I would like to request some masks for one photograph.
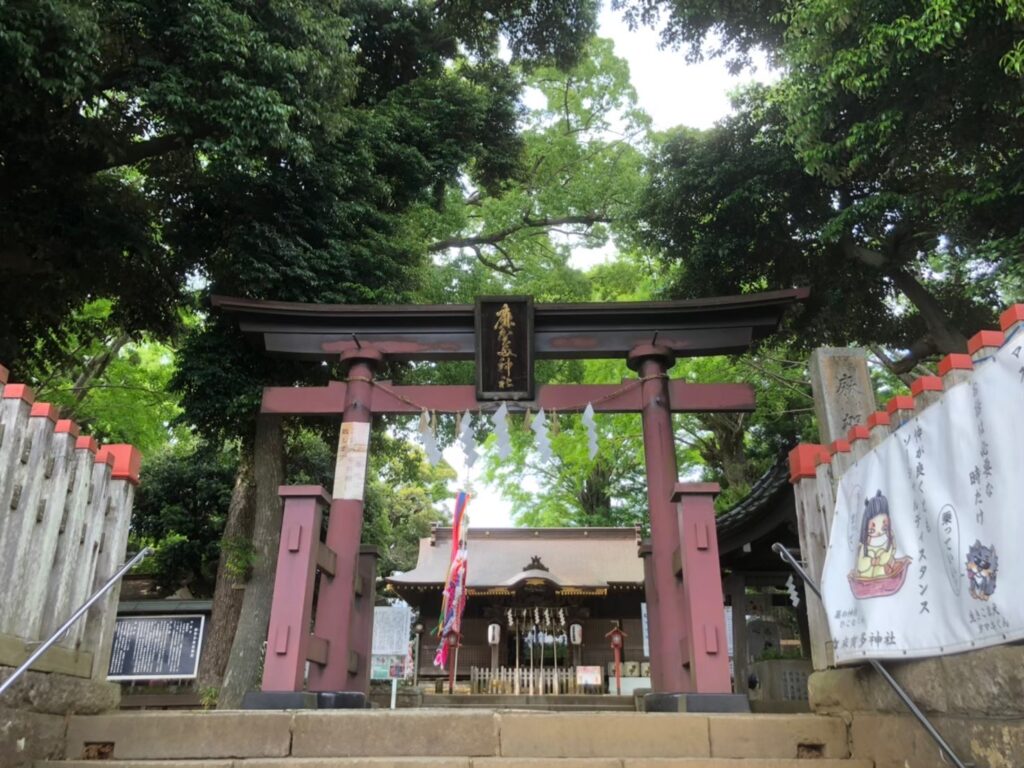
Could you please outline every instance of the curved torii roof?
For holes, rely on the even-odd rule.
[[[534,304],[534,325],[537,357],[553,359],[622,358],[638,345],[651,343],[655,331],[658,344],[672,349],[679,357],[743,352],[755,342],[774,333],[786,309],[810,295],[807,288],[798,288],[733,296],[657,302]],[[394,360],[470,360],[475,354],[474,305],[357,305],[300,303],[214,296],[211,305],[236,317],[241,330],[268,353],[288,357],[321,360],[355,348],[359,338]]]

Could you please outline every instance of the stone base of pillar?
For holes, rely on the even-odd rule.
[[[318,707],[321,709],[359,709],[370,708],[369,696],[362,692],[346,691],[348,692],[322,692],[318,693]]]
[[[729,713],[747,713],[751,712],[749,700],[745,694],[717,693],[651,693],[644,696],[644,712]]]
[[[277,692],[249,691],[243,696],[242,709],[249,710],[280,710],[303,709],[318,709],[317,693],[302,691],[293,692],[289,691]]]
[[[361,692],[312,692],[308,691],[290,692],[273,692],[249,691],[243,698],[242,709],[251,710],[332,709],[365,709],[370,707],[369,697]]]

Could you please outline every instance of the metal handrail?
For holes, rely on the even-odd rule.
[[[145,547],[125,564],[79,608],[72,614],[70,618],[31,654],[28,659],[15,670],[12,675],[0,685],[0,696],[23,674],[81,618],[85,613],[129,571],[138,563],[153,552],[152,548]]]
[[[872,667],[880,674],[940,748],[940,754],[946,754],[957,768],[968,768],[958,756],[937,730],[921,709],[915,704],[906,691],[880,662],[874,659],[867,659]],[[808,587],[821,601],[822,595],[817,585],[788,549],[777,541],[771,548],[788,564],[794,569]]]

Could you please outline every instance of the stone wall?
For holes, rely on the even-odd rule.
[[[1013,768],[1024,765],[1024,645],[1018,644],[984,649],[963,654],[902,662],[886,662],[886,667],[931,720],[963,760],[988,768]],[[877,768],[905,768],[929,768],[940,765],[936,746],[887,684],[870,666],[858,666],[814,672],[809,681],[809,695],[812,708],[820,714],[839,715],[851,723],[854,756],[875,759]]]
[[[7,768],[30,768],[35,760],[61,758],[63,753],[67,716],[71,714],[95,714],[117,710],[120,699],[120,685],[57,673],[44,673],[29,671],[5,692],[0,703],[0,766]],[[0,667],[0,682],[6,681],[13,672],[12,667]]]

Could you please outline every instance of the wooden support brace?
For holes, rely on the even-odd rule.
[[[265,662],[261,689],[265,692],[300,691],[304,689],[306,660],[311,660],[319,664],[326,664],[328,644],[320,638],[314,638],[310,631],[313,609],[313,597],[318,560],[323,551],[320,536],[323,512],[331,500],[320,486],[282,486],[278,493],[284,500],[282,527],[268,632],[268,651]]]
[[[330,576],[334,576],[336,571],[337,557],[336,553],[329,547],[325,543],[321,542],[317,552],[317,567],[324,573]]]

